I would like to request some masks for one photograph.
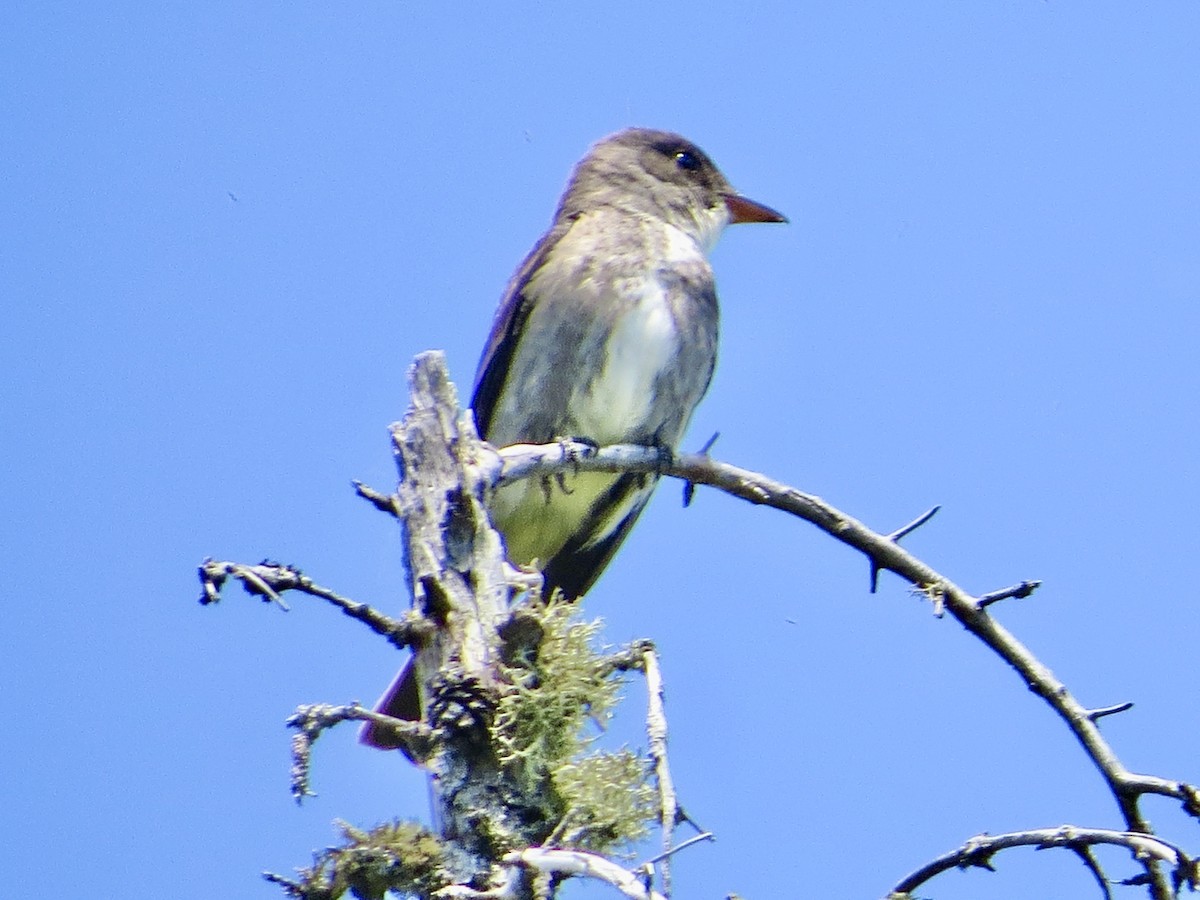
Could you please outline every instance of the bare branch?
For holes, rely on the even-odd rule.
[[[334,706],[325,704],[301,705],[285,724],[297,732],[292,739],[292,793],[298,804],[306,796],[314,796],[309,789],[311,747],[323,731],[345,721],[370,721],[388,730],[413,760],[424,760],[432,752],[435,736],[433,729],[423,723],[401,720],[369,710],[356,703],[342,706]]]
[[[220,600],[220,591],[226,579],[232,577],[240,581],[247,592],[275,603],[285,610],[289,609],[280,595],[288,591],[295,591],[322,599],[339,608],[344,614],[365,624],[400,649],[411,646],[427,634],[431,627],[422,617],[410,611],[401,619],[395,619],[381,614],[368,604],[356,602],[314,582],[295,567],[267,561],[254,565],[206,559],[198,570],[203,590],[200,601],[204,606]]]
[[[286,612],[289,608],[279,595],[280,591],[288,590],[301,577],[300,570],[267,561],[257,566],[228,562],[218,562],[207,557],[199,567],[198,575],[202,585],[201,606],[219,602],[221,590],[227,578],[232,577],[240,581],[245,591],[253,596],[259,596],[265,601],[274,603]]]
[[[661,898],[652,888],[653,866],[671,855],[672,828],[681,818],[667,763],[661,677],[652,646],[647,641],[607,658],[608,671],[643,669],[650,694],[647,729],[658,785],[664,852],[645,865],[640,875],[591,852],[547,848],[541,834],[514,829],[498,808],[521,804],[522,786],[498,767],[479,767],[479,748],[498,695],[493,662],[504,650],[498,633],[507,609],[515,572],[504,563],[499,539],[488,523],[485,500],[488,489],[519,478],[581,472],[649,472],[684,479],[686,500],[695,485],[710,485],[754,504],[767,505],[807,521],[869,558],[873,591],[879,570],[893,571],[929,599],[938,616],[945,611],[1004,660],[1062,718],[1104,778],[1125,822],[1126,832],[1066,827],[979,837],[921,868],[897,885],[897,893],[908,892],[949,867],[990,866],[993,855],[1014,846],[1063,847],[1076,852],[1108,896],[1108,882],[1089,848],[1100,843],[1127,847],[1146,871],[1134,881],[1148,885],[1155,900],[1167,900],[1181,884],[1197,885],[1196,864],[1173,845],[1154,836],[1138,805],[1143,794],[1158,794],[1179,799],[1186,813],[1200,819],[1200,787],[1128,771],[1102,736],[1096,722],[1132,704],[1090,709],[1081,704],[1041,661],[990,615],[988,608],[1004,599],[1028,597],[1041,583],[1028,581],[975,597],[902,548],[898,542],[938,512],[938,506],[892,534],[881,534],[818,498],[760,474],[715,461],[706,454],[674,454],[665,449],[623,445],[601,448],[582,442],[562,441],[544,446],[518,445],[496,452],[477,438],[469,412],[460,412],[440,354],[423,354],[412,369],[413,406],[392,433],[402,480],[394,497],[357,484],[358,494],[401,520],[405,531],[405,560],[412,582],[414,610],[401,620],[391,619],[313,583],[296,569],[269,562],[256,566],[206,560],[200,569],[204,603],[216,602],[225,579],[237,578],[249,593],[286,608],[280,595],[293,589],[327,600],[398,645],[417,647],[417,670],[433,727],[403,723],[357,707],[302,707],[289,723],[295,729],[293,787],[299,798],[308,792],[308,759],[313,739],[326,727],[347,719],[371,719],[406,737],[417,756],[432,755],[440,813],[457,845],[451,885],[437,893],[444,897],[491,898],[548,894],[555,878],[579,875],[604,881],[631,898]],[[544,845],[506,853],[497,865],[495,853],[535,841]],[[664,866],[663,885],[669,894],[669,866]],[[515,875],[518,866],[531,870],[523,880]],[[680,846],[712,837],[704,833]]]
[[[646,652],[653,649],[653,642],[646,640],[637,640],[606,656],[603,661],[604,667],[600,673],[603,678],[614,672],[621,672],[637,670],[643,670]]]
[[[932,861],[899,882],[888,896],[907,895],[937,875],[954,868],[982,867],[992,869],[991,859],[998,852],[1016,847],[1032,846],[1038,849],[1065,848],[1078,852],[1084,848],[1102,844],[1123,846],[1143,865],[1152,860],[1167,864],[1175,870],[1180,883],[1193,884],[1196,877],[1195,864],[1176,846],[1159,838],[1139,833],[1065,826],[1053,829],[1040,829],[997,835],[980,835],[970,839],[963,846]],[[1095,874],[1100,871],[1089,855],[1087,865]],[[1174,895],[1168,890],[1166,897]]]
[[[899,544],[818,498],[763,475],[695,454],[676,454],[670,458],[657,449],[626,445],[598,448],[561,442],[547,445],[515,445],[499,451],[504,461],[500,482],[563,470],[568,464],[582,471],[653,471],[718,488],[750,502],[771,507],[806,520],[838,540],[862,552],[879,568],[893,571],[930,597],[936,609],[944,608],[969,631],[1004,659],[1033,691],[1043,698],[1064,720],[1108,784],[1130,831],[1149,833],[1150,826],[1137,807],[1137,798],[1143,793],[1158,793],[1184,800],[1187,811],[1200,809],[1198,789],[1182,783],[1131,774],[1122,764],[1100,733],[1089,712],[1033,653],[987,613],[980,600],[903,549]],[[1029,581],[989,596],[993,603],[998,594],[1028,595],[1040,582]]]
[[[508,865],[518,864],[532,868],[544,873],[572,877],[583,877],[595,879],[609,884],[631,900],[666,900],[665,896],[649,888],[644,881],[634,873],[599,855],[581,851],[551,849],[533,847],[506,854],[501,860]]]
[[[669,768],[667,752],[667,721],[664,706],[664,686],[656,652],[653,646],[646,646],[642,656],[648,696],[648,708],[646,724],[648,741],[648,752],[653,763],[659,795],[659,818],[662,835],[663,854],[655,859],[662,859],[662,885],[664,895],[671,896],[671,878],[670,857],[678,809],[676,794]]]

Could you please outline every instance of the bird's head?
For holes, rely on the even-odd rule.
[[[606,206],[661,219],[691,235],[708,252],[726,225],[744,222],[787,222],[786,218],[775,210],[739,195],[705,152],[685,138],[675,133],[632,127],[600,140],[577,165],[563,199],[560,214],[576,215]]]

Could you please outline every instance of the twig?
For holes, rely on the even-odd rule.
[[[606,656],[602,660],[602,666],[598,676],[605,678],[616,672],[623,672],[643,669],[645,654],[648,649],[653,650],[653,643],[647,640],[637,640]]]
[[[1110,883],[1090,846],[1077,846],[1072,848],[1096,881],[1102,893],[1105,900],[1113,900]]]
[[[664,895],[671,896],[671,878],[670,857],[678,808],[677,799],[668,763],[667,748],[668,729],[664,706],[664,686],[656,652],[652,645],[643,649],[642,660],[647,686],[648,706],[646,725],[648,741],[648,752],[653,763],[659,796],[659,813],[662,838],[663,854],[655,859],[662,859],[662,883]]]
[[[646,865],[653,865],[670,857],[693,845],[703,842],[715,840],[715,836],[712,832],[702,831],[702,832],[670,848],[646,861]]]
[[[202,586],[201,605],[209,605],[219,601],[221,589],[228,578],[233,577],[241,582],[245,591],[253,596],[259,596],[265,601],[274,603],[287,612],[289,608],[279,595],[280,591],[289,589],[292,582],[301,577],[300,570],[267,561],[257,566],[228,562],[218,562],[206,557],[197,571]]]
[[[306,889],[300,882],[272,872],[263,872],[262,877],[269,883],[275,884],[282,888],[285,894],[290,897],[302,898],[306,896]]]
[[[421,760],[427,757],[433,748],[435,736],[434,730],[424,723],[401,720],[369,710],[355,703],[341,706],[323,704],[301,705],[285,724],[296,731],[292,739],[291,791],[298,804],[307,796],[313,796],[310,787],[310,762],[312,745],[325,730],[345,721],[370,721],[389,730],[413,760]]]
[[[1105,707],[1094,709],[1087,712],[1088,716],[1093,722],[1103,717],[1123,712],[1133,708],[1134,704],[1130,701],[1125,702]]]
[[[399,518],[398,498],[393,494],[384,494],[355,479],[351,484],[359,496],[371,503],[378,509],[394,517]]]
[[[931,508],[908,524],[886,536],[890,541],[897,542],[923,525],[935,516],[941,509],[941,505],[936,505]]]
[[[285,610],[289,609],[280,594],[289,591],[295,591],[322,599],[339,608],[344,614],[363,623],[401,649],[411,646],[432,627],[424,618],[411,611],[399,620],[383,615],[367,604],[353,601],[315,583],[295,567],[268,561],[254,565],[206,559],[199,568],[199,577],[202,584],[201,605],[219,602],[221,590],[227,578],[232,577],[240,581],[247,592],[275,603]]]
[[[1031,595],[1036,589],[1040,587],[1042,582],[1038,580],[1027,580],[1008,588],[988,593],[979,597],[977,602],[980,608],[985,608],[999,601],[1010,598],[1022,599]]]

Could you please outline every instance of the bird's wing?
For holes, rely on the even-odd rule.
[[[490,333],[478,366],[471,404],[479,433],[486,439],[494,410],[510,368],[511,359],[519,342],[524,323],[530,312],[533,303],[526,291],[530,278],[573,224],[572,220],[561,221],[541,238],[510,279],[496,313]]]
[[[592,507],[593,513],[559,551],[543,565],[546,594],[560,587],[565,597],[572,600],[585,594],[607,566],[609,561],[623,542],[648,501],[658,480],[657,476],[647,473],[630,473],[618,476]]]

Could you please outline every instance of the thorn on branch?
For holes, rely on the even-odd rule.
[[[1110,882],[1090,846],[1083,846],[1075,846],[1071,848],[1081,860],[1086,869],[1090,871],[1099,886],[1105,900],[1114,900],[1110,886]]]
[[[1086,711],[1087,718],[1094,721],[1106,716],[1120,713],[1133,708],[1134,704],[1131,700],[1122,703]]]
[[[1023,599],[1031,595],[1043,583],[1039,580],[1026,580],[1010,587],[983,595],[977,601],[977,607],[983,609],[992,604],[1002,600],[1010,598]]]
[[[652,866],[658,863],[697,843],[716,840],[715,835],[710,832],[704,831],[668,849],[646,861],[645,865]]]
[[[691,481],[685,481],[683,488],[683,504],[684,508],[688,508],[692,501],[695,490],[695,483]],[[710,457],[710,451],[720,436],[720,432],[717,431],[703,444],[698,453],[699,456],[706,457]]]
[[[923,525],[939,512],[941,508],[940,504],[933,507],[903,527],[885,536],[886,540],[898,544],[903,538]],[[871,568],[870,573],[870,593],[877,593],[878,577],[881,570],[881,566],[875,557],[870,557]]]
[[[396,496],[392,494],[385,494],[374,489],[357,480],[353,480],[352,484],[357,495],[371,503],[379,510],[396,518],[400,517]]]
[[[908,524],[888,535],[887,539],[898,544],[900,540],[923,525],[939,512],[941,507],[939,503]]]

